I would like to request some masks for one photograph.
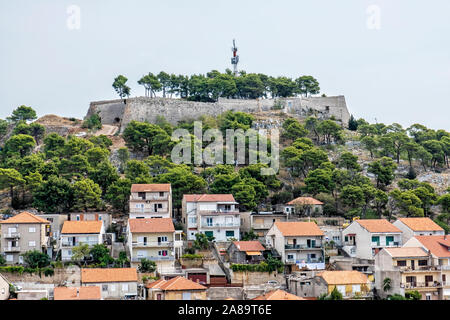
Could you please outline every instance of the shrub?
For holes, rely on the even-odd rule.
[[[204,257],[200,254],[194,254],[186,253],[188,254],[183,254],[181,257],[181,258],[186,259],[201,259]]]
[[[101,129],[102,127],[101,119],[99,115],[97,114],[93,114],[83,122],[82,126],[83,128],[94,129]]]
[[[140,273],[150,273],[156,271],[156,263],[153,261],[143,258],[138,268]]]

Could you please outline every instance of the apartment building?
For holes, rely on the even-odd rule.
[[[103,236],[105,233],[104,226],[102,221],[65,221],[63,227],[61,231],[60,248],[61,252],[61,258],[64,262],[72,259],[73,252],[73,248],[78,246],[82,244],[87,244],[91,247],[95,245],[103,243]]]
[[[431,219],[426,217],[415,217],[411,218],[399,218],[392,224],[402,231],[402,243],[406,243],[410,239],[415,236],[438,235],[444,235],[445,233],[444,229],[443,229]]]
[[[170,184],[132,184],[129,205],[129,211],[130,219],[143,218],[172,218],[172,192]]]
[[[309,216],[319,215],[323,213],[323,207],[324,203],[314,198],[310,197],[297,197],[287,203],[283,206],[284,212],[288,214],[295,214]]]
[[[287,214],[282,212],[240,212],[241,220],[241,233],[250,232],[251,229],[256,234],[257,234],[260,240],[265,241],[265,237],[267,233],[272,226],[276,222],[282,222],[287,221]]]
[[[42,252],[46,252],[46,249],[49,243],[50,226],[50,222],[31,213],[25,211],[6,220],[0,221],[1,231],[1,252],[5,259],[7,264],[22,264],[24,261],[22,255],[28,251],[35,250]]]
[[[209,237],[213,237],[217,241],[227,241],[230,239],[240,240],[240,214],[237,207],[238,203],[235,200],[232,194],[192,194],[188,195],[184,194],[182,201],[182,221],[187,238],[187,240],[195,240],[195,233],[204,233]]]
[[[101,299],[135,299],[138,294],[138,277],[136,268],[81,268],[81,287],[101,287]]]

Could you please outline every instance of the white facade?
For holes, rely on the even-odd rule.
[[[402,231],[402,243],[405,243],[410,239],[415,236],[439,235],[444,235],[445,231],[444,230],[424,231],[414,231],[400,220],[398,219],[392,224]]]
[[[100,233],[88,234],[61,234],[60,242],[61,256],[61,261],[68,261],[72,259],[73,252],[73,248],[78,246],[82,244],[88,244],[90,248],[95,245],[103,243],[103,236],[105,232],[103,224],[102,225]]]
[[[171,218],[172,214],[172,200],[171,187],[170,191],[156,190],[158,191],[135,192],[131,192],[129,204],[129,211],[130,219],[141,218]]]

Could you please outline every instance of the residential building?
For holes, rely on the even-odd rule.
[[[374,259],[375,254],[379,252],[382,248],[389,247],[400,247],[402,244],[402,231],[385,219],[361,219],[359,220],[355,220],[346,228],[342,232],[344,240],[343,243],[343,249],[349,256],[361,259]]]
[[[84,287],[55,287],[54,292],[54,300],[102,300],[101,295],[101,290],[100,286],[88,286]]]
[[[60,237],[60,233],[63,225],[66,220],[68,220],[68,215],[66,214],[52,213],[54,214],[37,214],[36,216],[46,220],[50,223],[49,232],[49,236],[54,240],[58,240]]]
[[[46,253],[50,231],[50,223],[46,220],[39,217],[31,213],[25,211],[6,220],[0,221],[1,231],[1,252],[4,256],[7,264],[23,264],[23,257],[22,255],[28,251],[35,250]]]
[[[103,243],[103,236],[105,233],[104,226],[102,221],[65,221],[61,233],[60,245],[61,253],[61,261],[67,261],[72,259],[73,252],[73,248],[78,246],[82,244],[88,244],[90,248],[95,245]]]
[[[173,272],[175,265],[175,259],[181,256],[183,243],[182,238],[182,230],[175,230],[173,222],[171,218],[145,218],[143,219],[129,219],[127,229],[127,243],[130,254],[132,266],[138,266],[141,259],[145,258],[154,261],[157,265],[158,272]]]
[[[109,227],[110,227],[112,222],[111,218],[111,214],[106,212],[75,212],[69,214],[69,220],[72,221],[103,221],[104,226],[106,231]]]
[[[284,213],[291,215],[296,214],[309,216],[320,215],[323,213],[323,207],[324,203],[314,198],[310,197],[297,197],[284,205]]]
[[[287,214],[283,212],[240,212],[241,220],[241,233],[253,231],[258,236],[260,241],[261,239],[263,242],[268,231],[272,226],[274,222],[282,222],[287,221]]]
[[[267,232],[266,241],[267,246],[276,250],[281,257],[282,261],[287,265],[289,270],[302,269],[306,268],[312,270],[325,268],[323,241],[324,234],[315,222],[275,222],[271,229]]]
[[[399,218],[392,224],[402,231],[402,243],[406,243],[410,239],[415,236],[438,235],[444,235],[445,231],[441,227],[428,217],[415,217],[411,218]]]
[[[404,246],[407,247],[421,247],[430,252],[433,261],[432,265],[439,269],[441,272],[440,278],[432,280],[438,282],[442,284],[442,288],[439,292],[440,299],[446,300],[450,300],[450,236],[446,235],[434,235],[430,236],[416,236],[407,241]]]
[[[258,241],[233,241],[227,250],[228,255],[231,263],[244,264],[258,263],[264,260],[263,252],[265,251],[264,246]]]
[[[182,201],[182,221],[187,238],[187,240],[192,241],[196,239],[195,236],[196,233],[204,233],[209,237],[213,237],[217,241],[229,241],[229,239],[240,240],[240,214],[237,207],[238,203],[235,200],[232,194],[184,194]]]
[[[170,184],[132,184],[129,205],[129,215],[130,219],[143,218],[172,218],[172,192]]]
[[[147,284],[146,288],[148,293],[146,298],[149,300],[206,300],[206,293],[207,287],[200,284],[192,281],[180,276],[167,280],[161,279],[151,283]]]
[[[324,271],[317,274],[315,277],[316,286],[326,289],[324,291],[320,290],[315,291],[320,294],[318,295],[325,294],[329,295],[335,288],[342,294],[344,299],[359,298],[367,298],[371,296],[370,283],[366,275],[358,271]]]
[[[307,300],[303,298],[292,294],[280,289],[276,289],[278,290],[273,290],[266,293],[257,297],[252,299],[253,300]]]
[[[0,301],[9,299],[9,282],[1,273],[0,276]]]
[[[398,294],[405,295],[405,292],[413,290],[420,292],[423,300],[435,300],[439,299],[439,292],[442,287],[441,280],[441,273],[440,269],[433,265],[433,260],[430,253],[422,247],[401,247],[399,248],[385,248],[376,254],[375,259],[375,276],[377,292],[383,298],[390,294]],[[383,288],[385,279],[390,279],[390,290],[385,291]]]
[[[81,268],[81,283],[82,287],[88,287],[95,286],[101,288],[101,299],[130,299],[137,298],[137,272],[136,268]]]

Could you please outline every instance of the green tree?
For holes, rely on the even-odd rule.
[[[343,300],[343,294],[338,291],[336,285],[331,292],[329,296],[329,300]]]
[[[90,249],[88,244],[80,244],[72,249],[72,260],[79,261],[83,261],[85,265],[86,263],[86,259],[89,258],[90,254]]]
[[[385,279],[384,277],[383,283],[383,287],[382,287],[384,292],[387,292],[391,290],[392,286],[392,280],[390,278],[386,277]]]
[[[232,186],[231,191],[231,192],[236,200],[240,205],[241,210],[242,209],[249,210],[253,210],[257,207],[256,198],[257,197],[256,192],[253,186],[245,183],[243,182],[239,182],[239,183]]]
[[[127,86],[126,83],[128,80],[127,78],[122,75],[119,75],[119,76],[115,78],[113,83],[112,85],[114,89],[121,99],[122,99],[126,96],[129,96],[130,94],[130,87]]]
[[[298,138],[304,137],[308,134],[308,130],[301,124],[296,120],[295,120],[285,127],[283,131],[283,137],[287,139],[290,139],[295,140]]]
[[[117,156],[119,160],[119,171],[122,173],[124,173],[127,161],[130,159],[130,154],[127,147],[122,147],[117,150]]]
[[[305,189],[304,187],[305,192],[310,194],[315,195],[319,193],[330,193],[335,188],[335,184],[332,177],[332,171],[326,169],[322,169],[321,168],[310,171],[304,181],[305,183]]]
[[[55,176],[50,176],[48,180],[43,182],[33,193],[33,206],[40,211],[50,213],[62,212],[66,212],[72,207],[74,198],[73,190],[70,182],[63,178]]]
[[[11,206],[13,206],[14,192],[14,187],[21,185],[25,183],[25,181],[22,176],[17,170],[13,169],[8,169],[0,168],[0,189],[8,188],[9,187],[10,188]]]
[[[371,158],[373,158],[374,153],[377,149],[378,147],[378,143],[376,138],[372,136],[366,136],[360,139],[362,144],[370,153]]]
[[[101,204],[101,196],[102,192],[100,186],[91,180],[89,179],[83,179],[78,181],[73,184],[74,206],[74,210],[83,210],[87,212],[89,208],[93,208],[98,209]]]
[[[149,155],[152,155],[153,153],[163,155],[167,153],[172,145],[170,136],[162,129],[157,125],[141,122],[136,121],[132,120],[128,125],[124,131],[123,136],[127,146],[128,147],[135,151],[141,152],[145,152]]]
[[[342,130],[343,130],[335,121],[331,120],[324,120],[319,123],[317,127],[317,132],[321,135],[323,136],[323,141],[327,144],[331,144],[333,141],[336,142],[343,140],[342,134]]]
[[[100,187],[104,196],[109,186],[111,185],[119,179],[119,176],[115,167],[111,165],[110,161],[102,161],[97,165],[95,169],[92,169],[89,173],[89,177],[96,183],[100,186]]]
[[[304,93],[305,97],[312,94],[319,94],[320,92],[319,82],[313,77],[311,76],[302,76],[298,78],[295,81],[297,85],[297,92],[303,95]]]
[[[357,161],[358,160],[358,156],[354,155],[350,152],[343,152],[340,156],[338,166],[341,168],[345,168],[349,170],[361,171],[361,168]]]
[[[351,131],[356,131],[358,127],[358,123],[355,118],[354,118],[352,114],[351,116],[348,123],[348,129]]]
[[[209,238],[203,233],[196,233],[195,236],[196,239],[194,240],[193,247],[196,249],[201,250],[205,250],[207,249],[209,245],[209,241],[211,241],[211,239],[207,239]]]
[[[102,244],[96,244],[90,249],[89,253],[92,257],[93,262],[96,263],[104,263],[106,264],[111,261],[111,258],[109,254],[109,250],[106,245]]]
[[[14,135],[9,138],[6,142],[4,148],[5,154],[9,156],[17,155],[23,157],[31,153],[36,144],[35,140],[31,135],[17,134],[19,135]]]
[[[144,273],[150,273],[155,272],[157,267],[155,262],[147,259],[145,258],[142,258],[138,267],[139,272]]]
[[[50,265],[50,259],[48,255],[39,251],[35,250],[31,250],[33,251],[27,251],[27,252],[23,254],[25,264],[29,267],[32,268],[42,268],[47,266]]]
[[[131,186],[132,182],[128,179],[120,178],[109,186],[106,193],[105,198],[113,207],[115,209],[125,213],[128,211],[128,204],[130,193]]]
[[[93,130],[97,130],[102,128],[102,124],[100,115],[98,113],[94,113],[85,120],[84,121],[82,125],[82,128],[87,128]]]
[[[56,133],[49,133],[44,139],[44,152],[48,158],[56,157],[62,154],[63,152],[66,141],[65,139]]]
[[[392,159],[387,157],[384,157],[379,160],[377,160],[369,164],[368,171],[369,172],[375,175],[376,183],[377,188],[384,188],[391,184],[395,177],[395,171],[397,166]]]
[[[35,111],[33,108],[25,106],[26,105],[21,105],[13,111],[11,117],[6,118],[15,123],[19,122],[20,121],[29,121],[37,119],[37,116]]]

